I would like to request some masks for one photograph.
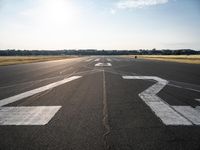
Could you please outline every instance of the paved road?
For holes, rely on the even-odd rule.
[[[54,61],[19,65],[5,66],[0,66],[0,149],[5,150],[37,150],[41,149],[58,150],[101,150],[105,149],[118,150],[186,150],[200,150],[200,65],[195,65],[155,61],[117,57],[106,57],[85,57],[66,60]]]

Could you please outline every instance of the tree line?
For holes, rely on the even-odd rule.
[[[9,49],[7,50],[0,50],[0,56],[30,56],[49,55],[89,55],[189,55],[200,54],[200,51],[193,50],[189,49],[169,50],[170,49],[160,50],[153,49],[151,50],[112,50],[103,50],[89,49],[71,50],[21,50]]]

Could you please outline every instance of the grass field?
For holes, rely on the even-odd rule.
[[[138,58],[143,59],[159,60],[160,61],[169,61],[183,63],[196,64],[200,64],[200,55],[138,55]],[[127,57],[131,57],[133,58],[136,56],[134,55],[132,55]]]
[[[74,56],[1,56],[0,59],[0,65],[10,65],[19,64],[30,63],[37,62],[48,61],[55,60],[68,59],[76,57]]]

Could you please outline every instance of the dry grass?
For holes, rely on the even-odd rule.
[[[0,59],[0,65],[7,65],[22,64],[26,63],[41,62],[45,61],[58,60],[65,59],[74,58],[74,56],[1,56]]]
[[[157,60],[162,61],[168,61],[182,63],[196,64],[200,64],[200,55],[138,55],[138,58],[145,59]],[[131,58],[135,57],[132,55],[128,57],[133,57]]]

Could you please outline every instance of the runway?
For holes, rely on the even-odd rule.
[[[5,150],[26,150],[45,149],[52,150],[56,149],[63,150],[145,150],[196,150],[200,149],[200,65],[178,63],[129,58],[116,56],[90,56],[70,59],[17,65],[5,66],[0,66],[0,149]]]

